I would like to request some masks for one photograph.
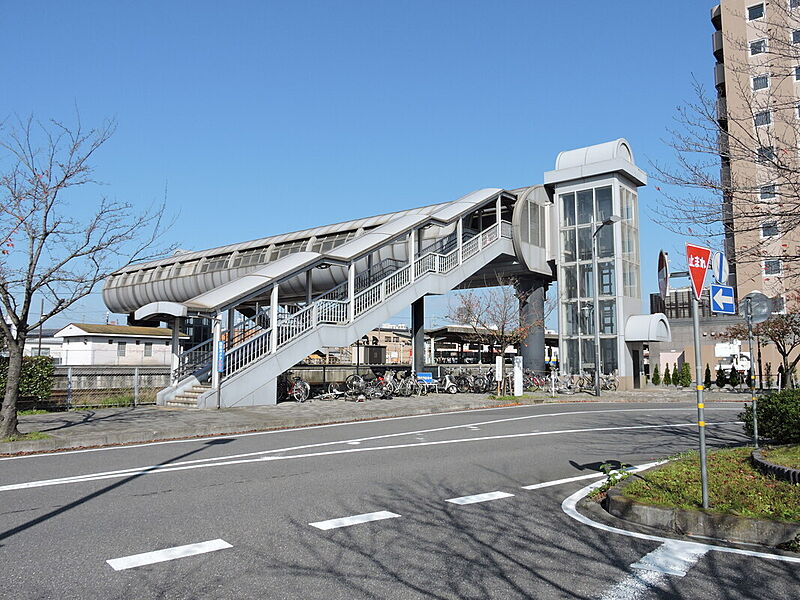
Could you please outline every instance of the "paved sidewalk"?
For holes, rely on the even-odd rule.
[[[468,409],[560,402],[685,402],[694,400],[693,390],[651,390],[632,392],[604,392],[599,400],[586,393],[550,397],[544,393],[529,394],[514,400],[497,400],[481,394],[430,395],[421,397],[382,399],[359,402],[314,400],[302,404],[287,402],[272,406],[215,410],[204,410],[148,406],[133,408],[111,408],[51,413],[38,415],[21,415],[19,428],[22,433],[38,431],[48,435],[48,439],[0,443],[0,454],[10,454],[36,452],[226,434],[402,416],[438,413]],[[706,401],[745,401],[748,394],[716,393],[706,395]]]

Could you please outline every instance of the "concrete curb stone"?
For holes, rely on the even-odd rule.
[[[736,543],[749,543],[772,547],[777,547],[794,541],[800,534],[800,523],[747,518],[729,514],[706,512],[702,510],[691,510],[642,504],[623,496],[624,487],[631,482],[626,481],[609,490],[602,504],[608,513],[625,521],[640,525],[683,535],[702,536],[724,540]]]
[[[765,475],[772,475],[776,478],[782,480],[787,481],[795,485],[800,484],[800,469],[796,469],[772,463],[767,460],[763,455],[760,450],[756,449],[751,454],[751,460],[756,468]]]

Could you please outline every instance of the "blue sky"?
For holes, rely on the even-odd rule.
[[[0,120],[17,115],[70,120],[77,106],[85,125],[115,118],[118,131],[96,158],[97,174],[106,186],[85,191],[78,202],[89,204],[102,194],[143,206],[162,199],[166,185],[170,212],[181,215],[170,236],[182,248],[199,249],[337,221],[454,199],[476,188],[512,188],[540,183],[559,151],[624,137],[631,141],[638,165],[650,171],[648,161],[669,161],[672,155],[663,142],[678,105],[691,98],[692,76],[711,87],[710,1],[645,2],[637,0],[551,2],[395,1],[192,2],[2,2]],[[685,242],[652,222],[651,208],[659,199],[655,180],[640,192],[643,298],[657,289],[655,262],[661,246],[679,255]],[[106,312],[99,291],[52,323],[104,320]],[[431,301],[431,324],[442,324],[447,300]]]

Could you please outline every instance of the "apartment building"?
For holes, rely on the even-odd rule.
[[[726,247],[731,264],[730,284],[735,287],[739,298],[752,291],[760,291],[774,299],[779,311],[787,302],[797,307],[795,294],[800,287],[800,204],[800,157],[798,153],[798,133],[800,129],[800,0],[778,0],[758,2],[751,0],[724,0],[711,10],[711,21],[715,29],[712,35],[712,49],[715,59],[714,78],[717,95],[716,117],[719,127],[719,147]]]

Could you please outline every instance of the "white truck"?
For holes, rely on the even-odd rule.
[[[751,362],[749,352],[741,352],[742,341],[734,340],[729,343],[717,343],[715,346],[715,356],[718,360],[718,366],[721,366],[724,371],[729,374],[731,369],[734,368],[741,373],[746,373],[750,370]]]

